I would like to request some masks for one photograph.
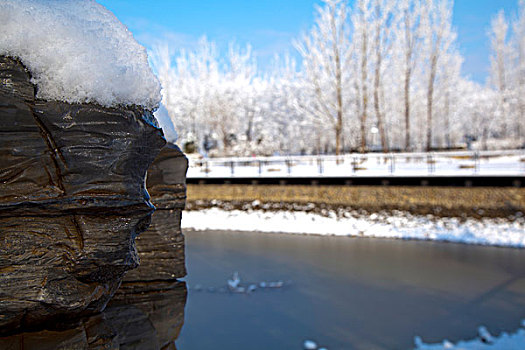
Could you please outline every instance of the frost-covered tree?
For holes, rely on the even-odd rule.
[[[231,43],[226,55],[222,56],[214,43],[202,37],[197,48],[191,51],[182,50],[178,52],[176,57],[165,48],[157,48],[154,52],[154,62],[163,86],[163,103],[179,132],[181,143],[192,143],[205,151],[209,144],[215,142],[220,146],[223,154],[231,154],[236,146],[247,148],[240,143],[249,143],[253,138],[253,130],[259,110],[257,106],[260,84],[256,84],[256,66],[250,46],[243,49]]]
[[[305,88],[309,91],[312,100],[305,104],[305,112],[320,119],[322,123],[329,123],[332,127],[335,135],[335,153],[340,155],[342,147],[343,118],[348,105],[349,83],[349,76],[348,59],[350,55],[349,32],[347,18],[348,10],[345,0],[323,0],[323,6],[317,7],[317,15],[314,26],[296,45],[303,59]]]
[[[508,36],[509,24],[502,9],[491,22],[491,26],[489,34],[490,38],[492,52],[491,59],[491,80],[492,84],[498,93],[498,107],[496,113],[501,125],[501,136],[505,137],[507,133],[508,105],[509,86],[510,60],[511,51],[508,42]]]
[[[425,147],[427,151],[433,149],[433,138],[435,110],[436,82],[439,77],[439,73],[443,71],[448,61],[448,57],[451,53],[457,36],[452,26],[452,14],[453,2],[450,0],[425,0],[422,4],[422,30],[424,41],[425,58],[424,67],[424,73],[427,87],[426,94],[426,138]]]
[[[438,134],[437,136],[439,148],[451,148],[459,142],[460,137],[457,133],[455,122],[461,115],[456,112],[460,104],[466,99],[468,99],[475,90],[469,90],[469,94],[461,93],[459,86],[464,82],[460,75],[463,59],[456,50],[451,50],[444,60],[442,70],[439,81],[439,95],[438,105],[439,109],[437,113],[439,122],[437,129]]]
[[[488,140],[494,133],[495,128],[498,121],[493,117],[498,107],[497,91],[490,88],[481,86],[473,82],[462,80],[456,87],[458,94],[465,96],[458,108],[458,115],[463,117],[459,120],[458,128],[462,130],[465,137],[471,140],[478,140],[480,148],[484,150],[488,149]]]
[[[352,34],[353,53],[352,57],[355,62],[353,66],[355,70],[355,90],[359,97],[356,104],[357,111],[359,116],[360,134],[360,151],[364,153],[367,149],[367,137],[369,104],[370,98],[369,93],[371,56],[372,36],[370,24],[371,23],[374,11],[372,0],[357,0],[351,16],[352,26]]]
[[[376,116],[378,132],[380,136],[381,146],[383,152],[388,152],[389,147],[387,141],[387,132],[385,128],[385,114],[383,98],[384,92],[384,85],[383,76],[389,60],[391,57],[391,51],[394,40],[394,21],[396,18],[393,13],[394,7],[396,5],[395,1],[389,0],[373,0],[373,20],[372,24],[373,32],[373,46],[374,82],[373,86],[374,108]]]
[[[153,61],[163,86],[163,103],[179,134],[179,143],[193,143],[202,151],[214,155],[229,155],[321,153],[327,152],[339,154],[349,150],[367,151],[380,145],[383,150],[416,150],[460,147],[467,140],[478,139],[480,148],[523,146],[525,135],[525,0],[520,0],[519,12],[510,25],[501,13],[493,20],[490,34],[492,49],[491,87],[482,87],[461,76],[462,59],[456,43],[456,34],[451,24],[453,0],[325,0],[316,10],[315,24],[295,43],[303,62],[296,62],[289,57],[281,58],[263,75],[257,70],[255,57],[250,48],[231,45],[226,52],[221,52],[214,43],[204,39],[193,49],[174,53],[165,48],[156,48]]]
[[[403,90],[402,94],[403,100],[404,144],[405,151],[409,151],[412,149],[411,130],[412,109],[411,106],[411,93],[414,87],[413,80],[415,70],[419,60],[418,50],[421,46],[421,1],[417,0],[400,0],[397,7],[397,13],[399,26],[397,35],[395,48],[397,55],[397,59],[401,68],[402,84]]]
[[[492,20],[489,35],[491,46],[491,67],[490,84],[497,93],[497,107],[493,116],[500,122],[495,126],[496,132],[494,136],[500,140],[501,145],[508,147],[519,147],[525,144],[524,136],[525,120],[525,6],[525,0],[520,0],[518,13],[510,25],[502,9]]]
[[[519,145],[525,145],[525,0],[520,0],[519,5],[518,16],[513,22],[513,32],[512,47],[514,51],[514,65],[513,69],[514,85],[513,93],[517,111],[515,120],[516,127],[514,128]]]
[[[298,71],[296,61],[289,56],[281,58],[276,57],[272,71],[268,77],[266,97],[266,102],[264,106],[265,122],[265,139],[269,140],[266,149],[270,149],[274,152],[293,154],[320,153],[321,145],[326,143],[325,137],[332,132],[330,125],[326,128],[321,126],[320,119],[315,115],[305,112],[305,105],[309,104],[314,98],[309,92],[304,90],[304,79]]]

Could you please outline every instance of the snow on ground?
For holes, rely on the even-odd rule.
[[[525,319],[522,322],[522,328],[515,333],[511,334],[503,333],[498,337],[493,337],[484,326],[478,328],[479,337],[475,339],[467,341],[459,341],[456,345],[446,340],[439,344],[426,344],[418,337],[415,338],[416,350],[444,350],[448,349],[463,350],[521,350],[525,349]]]
[[[521,150],[514,151],[464,152],[408,153],[400,154],[380,153],[358,154],[348,154],[340,157],[332,156],[304,156],[202,159],[195,158],[190,156],[190,167],[188,171],[188,177],[291,177],[342,176],[346,177],[359,176],[452,176],[493,176],[497,175],[520,176],[525,176],[525,151]]]
[[[279,211],[275,212],[259,210],[244,211],[238,210],[225,210],[217,208],[183,212],[182,229],[246,231],[343,236],[407,239],[445,241],[472,244],[525,248],[525,217],[517,217],[513,220],[503,219],[468,219],[462,220],[458,218],[439,218],[431,216],[418,216],[403,212],[387,213],[376,213],[368,215],[338,217],[335,212],[329,211],[324,215],[299,211]]]
[[[88,102],[96,102],[104,106],[129,105],[139,105],[151,110],[156,108],[160,102],[160,84],[149,65],[145,48],[137,43],[128,29],[107,9],[93,0],[1,0],[0,5],[0,55],[18,58],[28,67],[32,74],[32,79],[38,88],[37,97],[48,100],[55,100],[73,103]]]

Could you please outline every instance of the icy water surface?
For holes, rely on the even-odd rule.
[[[356,238],[221,232],[191,232],[186,232],[189,294],[186,309],[185,324],[176,345],[181,349],[301,349],[304,340],[310,339],[329,349],[413,349],[413,337],[419,334],[425,342],[439,342],[446,338],[453,341],[474,338],[479,325],[484,325],[494,333],[516,330],[525,315],[525,250],[444,243]],[[227,294],[222,288],[237,270],[243,285],[265,281],[284,281],[284,287],[275,289],[258,289],[251,293]]]

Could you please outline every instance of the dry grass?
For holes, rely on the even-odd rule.
[[[333,207],[348,207],[370,211],[387,210],[402,210],[420,214],[436,214],[446,216],[485,216],[502,217],[512,215],[520,211],[525,213],[525,188],[472,188],[426,187],[334,186],[288,186],[266,185],[188,185],[187,197],[189,202],[218,200],[229,202],[249,202],[257,200],[263,203],[293,203],[304,204],[308,203],[321,204]]]
[[[472,159],[472,156],[468,155],[464,155],[460,156],[449,156],[450,159],[463,160],[467,160]]]

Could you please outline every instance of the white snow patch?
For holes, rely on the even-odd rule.
[[[206,230],[223,230],[325,235],[374,237],[444,241],[483,245],[506,246],[521,248],[525,248],[525,219],[519,217],[513,221],[502,219],[467,219],[463,221],[456,218],[439,218],[431,216],[416,216],[408,213],[398,212],[390,215],[386,214],[375,214],[370,216],[348,217],[335,217],[335,213],[328,213],[328,216],[304,212],[280,211],[274,212],[259,210],[255,210],[248,212],[237,210],[228,211],[217,208],[195,211],[188,211],[184,213],[182,224],[183,229]]]
[[[32,82],[38,86],[37,98],[62,101],[73,103],[95,102],[104,106],[129,105],[139,105],[151,110],[156,109],[161,101],[160,84],[149,65],[145,48],[136,42],[131,33],[109,10],[92,0],[1,0],[0,5],[0,55],[18,58],[28,67],[32,74]]]
[[[315,350],[317,349],[317,345],[314,341],[310,340],[305,340],[303,344],[303,348],[306,350]]]
[[[459,341],[456,345],[446,339],[440,344],[425,344],[420,337],[415,337],[416,350],[443,350],[447,349],[466,350],[520,350],[525,349],[525,329],[520,329],[514,334],[503,333],[498,337],[492,337],[485,327],[481,326],[478,330],[479,337],[475,339],[467,341]]]

